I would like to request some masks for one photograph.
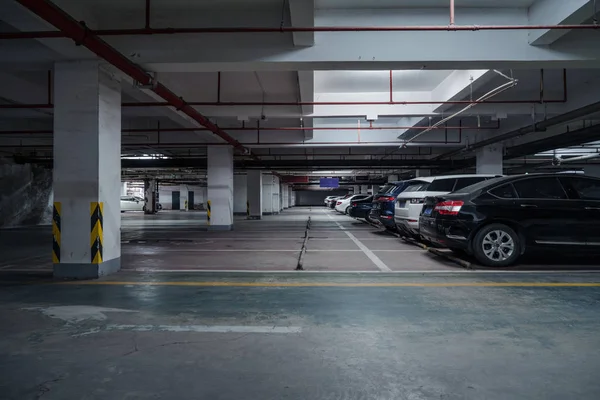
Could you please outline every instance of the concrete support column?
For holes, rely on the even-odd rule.
[[[233,194],[234,208],[234,215],[248,215],[247,186],[247,175],[239,175],[234,175],[234,190]]]
[[[209,230],[233,230],[233,192],[234,188],[233,181],[233,148],[229,146],[208,146],[207,180],[208,184],[208,188],[207,192],[209,205]]]
[[[287,184],[282,184],[281,187],[281,199],[282,209],[286,209],[289,207],[288,203],[289,203],[288,199],[289,189],[288,191],[289,187]]]
[[[360,186],[358,185],[354,185],[353,188],[353,194],[359,194],[360,192]]]
[[[288,188],[288,207],[292,208],[295,204],[294,203],[294,194],[292,186],[290,185]]]
[[[248,219],[261,219],[263,210],[263,197],[262,195],[263,191],[262,174],[260,170],[252,170],[247,172],[247,206],[249,211],[248,215]]]
[[[157,212],[158,194],[157,182],[156,179],[144,179],[144,188],[145,208],[144,210],[145,214],[153,214]]]
[[[399,181],[399,175],[389,175],[387,181],[390,182],[394,182]]]
[[[121,141],[121,89],[120,82],[101,71],[98,61],[56,62],[54,72],[54,178],[53,254],[54,275],[61,278],[92,279],[118,271],[121,265],[121,230],[120,194],[122,189],[120,161]]]
[[[476,170],[477,174],[496,174],[500,175],[503,174],[503,146],[500,144],[491,144],[493,145],[486,146],[476,151]]]
[[[367,194],[368,192],[368,186],[366,185],[361,185],[360,189],[360,193],[363,194]]]
[[[378,186],[374,185],[372,185],[368,190],[368,194],[376,194],[378,192],[379,188]]]
[[[416,178],[421,177],[427,177],[431,176],[431,171],[428,169],[417,169],[415,175]]]
[[[128,183],[126,182],[122,182],[121,185],[121,196],[126,196],[127,194],[128,187]]]
[[[263,201],[262,208],[263,214],[267,215],[274,214],[278,214],[280,211],[280,202],[279,198],[280,194],[280,188],[279,177],[272,175],[265,175],[262,181]]]
[[[181,185],[180,188],[180,211],[187,211],[190,209],[189,198],[189,189],[187,185]]]

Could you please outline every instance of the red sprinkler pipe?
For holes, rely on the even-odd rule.
[[[450,0],[450,26],[454,26],[455,24],[455,0]]]
[[[138,65],[132,62],[97,36],[83,24],[78,22],[54,4],[46,0],[15,0],[32,12],[61,31],[65,36],[74,40],[77,44],[82,45],[126,74],[141,84],[150,86],[152,91],[162,98],[170,105],[187,115],[236,148],[245,150],[243,145],[211,122],[207,118],[162,84],[154,80],[154,78]]]
[[[479,31],[502,30],[595,30],[600,29],[600,25],[587,24],[579,25],[472,25],[408,26],[326,26],[304,27],[210,27],[176,28],[111,29],[88,31],[95,36],[135,36],[158,35],[189,34],[228,34],[241,33],[245,34],[258,33],[285,33],[308,32],[397,32],[420,31]],[[28,32],[0,32],[0,39],[25,39],[72,38],[67,33],[59,31],[32,31]],[[32,0],[15,0],[23,4]]]

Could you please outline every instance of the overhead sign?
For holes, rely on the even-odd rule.
[[[339,178],[320,178],[320,187],[325,188],[338,188],[339,186]]]

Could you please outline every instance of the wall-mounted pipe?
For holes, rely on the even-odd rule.
[[[428,31],[446,31],[450,32],[465,31],[534,30],[595,30],[600,29],[600,25],[590,24],[583,24],[577,25],[570,24],[566,25],[442,25],[420,26],[338,26],[290,27],[199,27],[177,28],[107,29],[89,30],[90,34],[97,36],[140,36],[186,34],[224,34],[281,33],[318,32],[405,32]],[[0,32],[0,39],[8,40],[21,39],[37,39],[68,38],[72,37],[63,31],[30,31],[28,32]]]
[[[85,47],[123,72],[141,84],[151,87],[151,90],[165,100],[167,104],[171,105],[214,133],[230,145],[245,152],[247,151],[240,143],[218,127],[186,102],[182,97],[178,96],[165,86],[155,80],[153,76],[102,40],[82,23],[78,22],[65,12],[50,1],[44,0],[15,0],[20,4],[56,28],[66,37],[73,39],[76,43]]]

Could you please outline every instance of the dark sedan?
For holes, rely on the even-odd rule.
[[[420,234],[426,239],[437,245],[471,254],[483,265],[494,267],[504,267],[514,264],[525,251],[532,248],[541,248],[549,250],[582,252],[587,251],[600,252],[600,179],[576,174],[532,174],[498,178],[479,183],[447,195],[426,198],[420,220]]]
[[[373,195],[362,200],[352,201],[348,210],[348,214],[352,217],[359,218],[363,218],[371,222],[369,215],[370,212],[373,207]]]

